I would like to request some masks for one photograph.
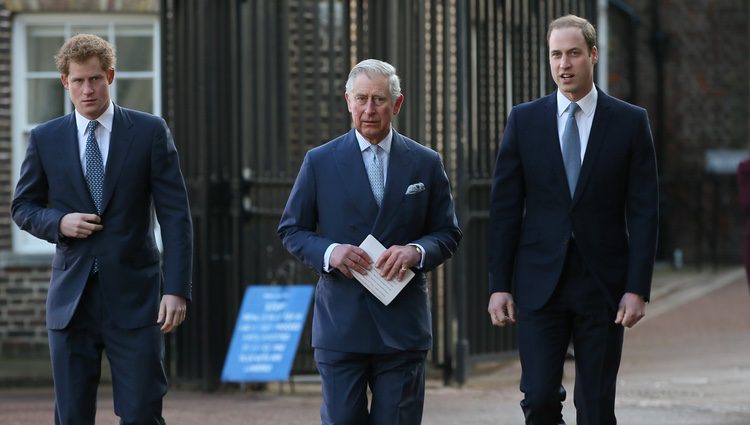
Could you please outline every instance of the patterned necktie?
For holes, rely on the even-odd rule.
[[[98,125],[98,121],[89,121],[87,128],[87,138],[85,151],[86,169],[85,176],[92,200],[97,210],[97,214],[101,215],[104,174],[103,160],[95,135],[95,131]],[[98,260],[95,256],[92,268],[92,273],[97,273],[99,270]]]
[[[575,114],[579,107],[576,103],[571,103],[568,108],[568,116],[562,139],[562,143],[563,157],[566,174],[571,197],[573,197],[580,171],[581,165],[581,160],[580,155],[581,151],[581,147],[578,128],[575,117]]]
[[[379,157],[379,153],[382,149],[377,145],[372,145],[367,149],[370,149],[373,155],[368,168],[367,167],[368,176],[371,185],[372,191],[378,206],[381,206],[384,193],[384,172],[382,163]]]
[[[97,214],[101,214],[102,199],[103,193],[104,171],[103,160],[95,135],[95,131],[98,125],[98,121],[89,121],[87,128],[87,139],[85,151],[86,169],[86,173],[85,177],[87,182],[91,197],[97,210]]]

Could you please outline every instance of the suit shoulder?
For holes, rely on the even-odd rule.
[[[428,157],[439,160],[440,158],[439,153],[433,149],[418,142],[406,136],[399,134],[399,135],[405,143],[409,149],[415,150],[418,154]]]
[[[70,114],[69,114],[51,120],[38,125],[32,131],[34,135],[39,137],[44,138],[49,135],[54,135],[59,136],[58,132],[72,124],[74,124],[74,121]]]
[[[631,114],[638,116],[642,116],[647,115],[647,110],[644,108],[637,105],[631,104],[625,101],[615,97],[611,96],[605,95],[605,99],[609,102],[610,107],[614,108],[618,113],[622,113]]]
[[[344,144],[348,142],[349,133],[345,133],[321,145],[315,147],[308,150],[306,156],[313,160],[330,155],[334,151],[343,148]]]
[[[141,126],[166,126],[165,120],[161,117],[145,112],[127,108],[119,107],[121,112],[126,119],[128,119],[136,125]]]

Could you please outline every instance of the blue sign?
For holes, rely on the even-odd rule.
[[[222,376],[222,382],[263,382],[288,380],[306,318],[313,291],[313,285],[294,285],[292,286],[249,286],[246,290],[224,365]]]

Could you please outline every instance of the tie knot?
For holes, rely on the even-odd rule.
[[[98,121],[94,120],[89,122],[87,126],[87,133],[91,134],[92,133],[94,132],[98,125],[99,124]]]
[[[574,102],[570,103],[568,110],[570,115],[570,116],[574,116],[574,115],[577,111],[580,108],[578,104]]]

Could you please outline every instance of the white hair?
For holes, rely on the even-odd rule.
[[[350,72],[346,84],[346,92],[352,95],[353,84],[356,77],[363,73],[371,78],[374,76],[382,76],[388,78],[389,88],[389,93],[391,97],[391,102],[395,102],[401,94],[400,80],[397,74],[394,66],[386,62],[375,59],[366,59],[354,66]]]

